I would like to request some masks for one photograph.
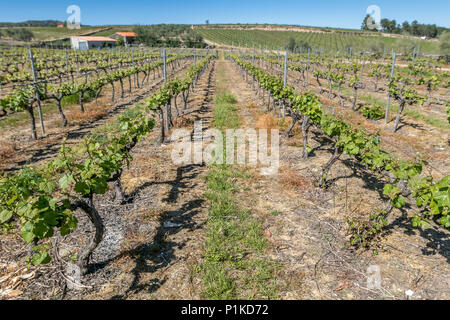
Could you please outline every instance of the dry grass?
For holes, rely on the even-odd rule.
[[[306,178],[296,171],[290,168],[283,168],[280,173],[279,175],[280,181],[280,185],[281,185],[289,189],[302,190],[306,190],[311,188],[312,186],[311,182],[306,179]]]
[[[76,123],[80,123],[86,121],[94,121],[98,120],[107,115],[107,108],[104,106],[90,106],[84,113],[80,111],[76,112],[72,112],[69,116],[68,114],[68,120]]]
[[[17,147],[15,143],[13,142],[2,141],[0,144],[0,162],[2,162],[6,160],[11,158],[15,153],[17,151]]]
[[[41,148],[45,148],[49,145],[52,145],[60,143],[64,136],[64,135],[59,134],[57,135],[48,136],[42,139],[36,140],[34,143],[36,147]]]
[[[279,119],[273,116],[274,115],[270,113],[268,114],[263,114],[258,116],[257,120],[255,125],[256,129],[280,129],[279,123]]]
[[[436,153],[429,155],[429,159],[440,160],[447,160],[448,158],[448,154],[443,152],[439,153],[440,152],[436,152]]]
[[[141,220],[144,221],[155,221],[155,220],[159,221],[163,212],[160,211],[153,208],[145,208],[138,213]]]
[[[188,117],[184,115],[183,115],[178,118],[173,120],[174,128],[180,128],[192,126],[194,123],[194,118],[192,117]]]

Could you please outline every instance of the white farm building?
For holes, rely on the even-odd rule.
[[[86,50],[95,48],[114,47],[116,43],[116,40],[111,38],[106,37],[94,36],[73,36],[69,39],[71,39],[71,45],[72,49],[79,50]]]

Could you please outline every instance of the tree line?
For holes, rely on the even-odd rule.
[[[0,27],[57,27],[58,24],[63,22],[61,22],[56,20],[31,20],[27,21],[15,23],[13,22],[0,22]]]
[[[206,44],[202,36],[191,29],[189,25],[174,25],[158,24],[160,25],[137,26],[132,30],[137,34],[136,41],[151,47],[177,47],[184,46],[190,48],[205,48]]]
[[[28,42],[32,40],[34,36],[33,32],[27,29],[23,28],[10,28],[12,29],[8,29],[0,30],[0,38],[3,37],[8,37],[14,39],[12,40]]]
[[[434,24],[422,24],[415,20],[410,24],[407,20],[401,24],[397,23],[395,19],[394,20],[390,20],[386,18],[381,20],[378,29],[370,29],[370,26],[368,22],[370,15],[366,15],[363,21],[361,29],[363,30],[380,31],[397,34],[406,34],[414,36],[427,37],[431,38],[435,38],[447,31],[450,31],[450,29],[443,27],[439,27]]]

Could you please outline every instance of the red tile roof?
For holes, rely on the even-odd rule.
[[[76,38],[81,40],[90,41],[103,41],[112,42],[116,42],[117,40],[111,38],[98,36],[74,36],[70,38]]]
[[[126,37],[136,37],[137,35],[136,33],[132,32],[117,32],[116,34]]]

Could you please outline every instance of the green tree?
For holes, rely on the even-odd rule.
[[[6,30],[6,35],[17,41],[22,41],[27,42],[32,40],[34,36],[33,32],[30,31],[30,30],[22,28],[12,28]]]
[[[402,30],[407,33],[410,33],[411,31],[410,26],[408,21],[404,21],[406,22],[403,22],[402,26]]]
[[[449,61],[450,63],[450,31],[449,31],[442,33],[439,39],[440,41],[440,49],[441,53],[445,58],[448,64]]]
[[[116,46],[123,47],[125,44],[124,40],[121,36],[120,39],[119,37],[116,43]]]
[[[289,52],[294,52],[294,51],[296,48],[296,43],[294,38],[292,37],[290,37],[288,43],[286,45],[286,50],[291,51]]]
[[[297,48],[304,52],[311,48],[308,42],[304,40],[299,40],[297,44]]]
[[[371,17],[369,16],[371,15],[367,14],[364,19],[361,27],[362,30],[370,30],[367,23],[369,18]]]

